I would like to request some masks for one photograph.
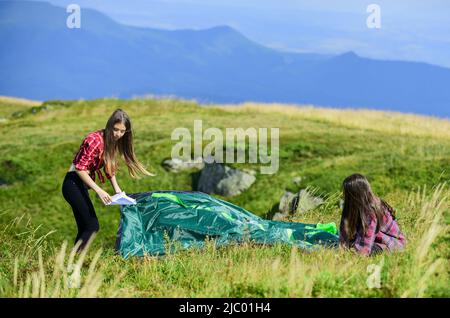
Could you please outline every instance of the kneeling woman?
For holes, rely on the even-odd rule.
[[[95,183],[95,173],[99,178],[101,183],[105,182],[101,169],[103,169],[107,177],[110,181],[115,193],[120,193],[121,190],[116,180],[115,176],[118,166],[118,157],[120,156],[124,159],[131,177],[136,178],[139,173],[145,175],[151,175],[137,159],[134,152],[131,122],[127,114],[122,109],[117,109],[111,116],[106,124],[106,128],[89,133],[82,143],[79,150],[74,159],[70,168],[65,177],[62,187],[62,192],[65,199],[72,208],[78,229],[77,235],[75,239],[75,245],[80,239],[81,241],[78,251],[83,250],[91,236],[95,233],[99,231],[99,223],[91,200],[89,196],[88,190],[93,189],[105,205],[111,202],[111,196]]]
[[[365,177],[359,174],[355,174],[346,178],[343,183],[344,204],[340,227],[340,241],[343,246],[353,248],[359,253],[367,256],[382,252],[403,249],[406,243],[406,239],[401,232],[396,220],[394,209],[388,204],[373,194],[369,183]]]

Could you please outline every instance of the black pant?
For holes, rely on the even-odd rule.
[[[62,187],[62,193],[66,201],[71,205],[78,229],[77,235],[75,239],[75,245],[79,239],[82,241],[78,251],[80,251],[84,249],[90,237],[95,233],[99,231],[99,223],[91,200],[90,199],[87,187],[77,174],[77,173],[73,171],[66,174]]]

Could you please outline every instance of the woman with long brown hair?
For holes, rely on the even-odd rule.
[[[395,212],[393,208],[383,200],[375,196],[367,179],[362,174],[353,174],[345,179],[343,183],[344,204],[343,209],[340,226],[340,243],[346,247],[353,248],[359,253],[365,255],[370,255],[385,251],[390,251],[403,248],[407,241],[401,232],[395,218]]]
[[[72,208],[78,230],[75,240],[75,244],[81,240],[78,251],[83,250],[93,234],[99,231],[99,223],[91,200],[89,196],[88,190],[91,189],[96,193],[105,205],[111,203],[111,196],[95,182],[96,173],[101,183],[105,183],[104,177],[101,171],[102,167],[116,194],[122,192],[118,184],[115,176],[118,169],[118,160],[121,156],[128,169],[129,175],[133,178],[138,178],[139,174],[150,176],[151,175],[137,159],[134,151],[132,126],[129,116],[122,109],[116,109],[108,120],[105,128],[89,133],[83,141],[65,177],[62,187],[62,192],[65,199]]]

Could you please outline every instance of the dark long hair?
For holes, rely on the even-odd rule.
[[[121,109],[116,109],[108,120],[104,132],[104,156],[106,171],[111,175],[115,174],[118,168],[118,154],[123,158],[127,166],[129,174],[133,178],[138,178],[138,174],[149,175],[154,175],[146,170],[142,164],[137,159],[134,151],[133,140],[133,135],[131,121],[126,112]],[[125,134],[117,141],[114,140],[114,135],[113,130],[116,123],[122,123],[126,128]]]
[[[344,204],[342,218],[349,239],[352,240],[355,236],[358,230],[362,230],[364,234],[366,231],[370,216],[374,215],[377,219],[377,227],[376,231],[378,231],[386,209],[395,217],[394,209],[384,201],[373,194],[371,187],[367,179],[362,174],[353,174],[345,179],[343,183]]]

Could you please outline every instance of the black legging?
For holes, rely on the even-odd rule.
[[[82,242],[78,250],[79,251],[83,250],[92,234],[99,231],[99,223],[91,200],[89,196],[88,190],[85,185],[76,172],[73,171],[66,174],[62,187],[62,193],[66,201],[71,205],[78,229],[78,232],[75,241],[75,245],[80,238]]]

